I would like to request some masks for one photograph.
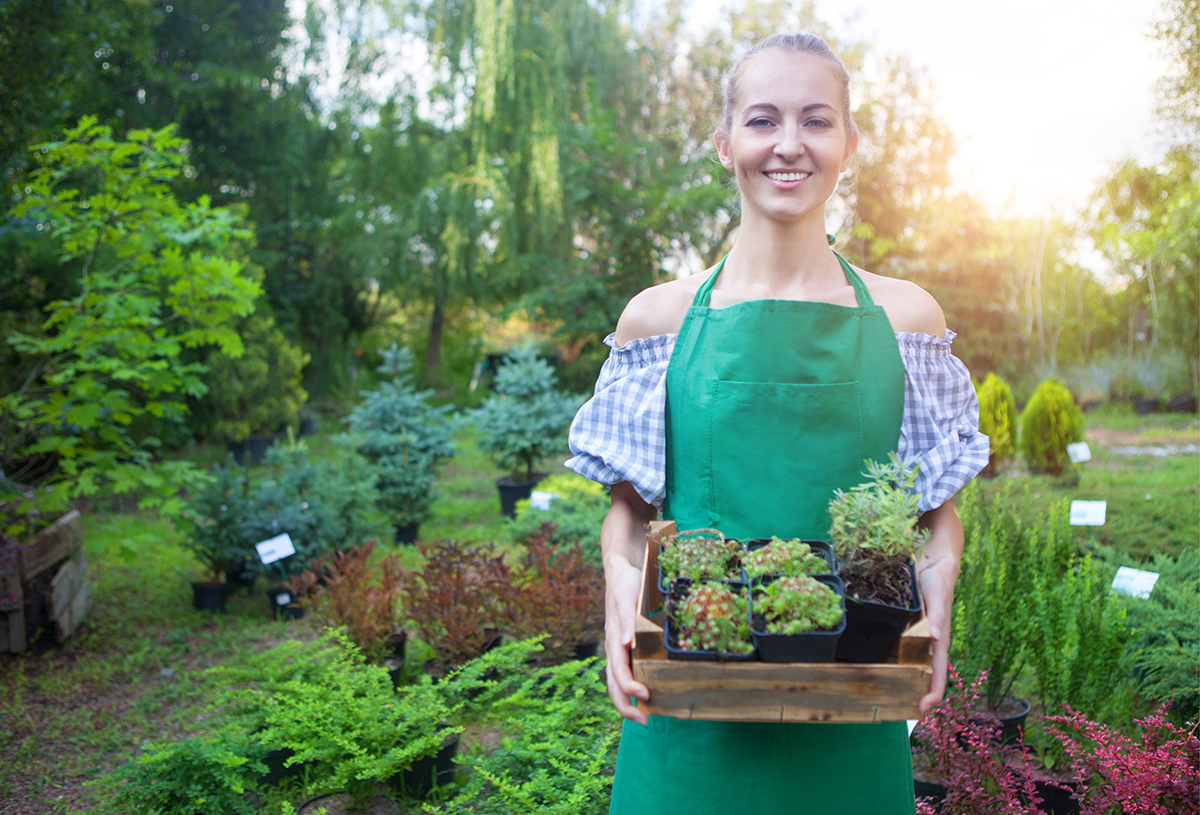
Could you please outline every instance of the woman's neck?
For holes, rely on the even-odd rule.
[[[828,244],[823,221],[815,224],[782,224],[762,218],[755,218],[742,224],[718,282],[718,288],[737,289],[763,289],[764,296],[788,299],[815,299],[812,294],[847,286],[847,280]]]

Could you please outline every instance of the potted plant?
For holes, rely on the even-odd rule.
[[[815,574],[832,574],[834,570],[832,550],[827,543],[819,542],[807,542],[796,539],[783,540],[777,537],[768,540],[749,541],[742,559],[743,569],[748,581],[769,575],[778,575],[792,577]]]
[[[741,545],[735,540],[726,540],[720,530],[710,529],[686,530],[671,536],[663,545],[659,559],[659,588],[665,593],[672,581],[679,579],[704,580],[708,579],[723,580],[739,579],[741,575]]]
[[[404,570],[399,553],[390,553],[372,563],[375,541],[335,552],[313,561],[309,568],[291,579],[289,586],[300,600],[300,604],[331,623],[345,628],[349,639],[361,652],[368,663],[383,664],[391,670],[396,667],[384,664],[390,648],[394,652],[397,643],[392,639],[397,633],[404,576]]]
[[[845,629],[845,606],[841,579],[831,575],[800,575],[793,577],[766,577],[756,586],[751,598],[751,627],[753,639],[762,659],[768,662],[833,662],[838,639]]]
[[[228,578],[233,574],[242,572],[245,564],[253,555],[252,545],[247,541],[243,528],[249,505],[247,479],[240,469],[234,465],[230,454],[225,465],[213,467],[211,482],[195,494],[177,523],[186,533],[184,544],[203,566],[205,579],[193,582],[193,606],[198,610],[223,611],[230,588]]]
[[[513,574],[508,632],[518,639],[540,637],[543,650],[536,661],[554,663],[569,660],[581,644],[597,643],[603,627],[604,581],[602,570],[586,560],[578,547],[554,547],[551,536],[532,533],[525,540],[526,552]]]
[[[497,372],[494,385],[495,393],[472,413],[482,437],[480,446],[506,474],[496,481],[500,493],[502,515],[514,516],[516,501],[528,497],[539,479],[534,468],[543,458],[561,447],[571,421],[584,400],[582,396],[567,394],[555,390],[557,378],[553,368],[530,346],[516,348]]]
[[[243,464],[248,453],[253,464],[261,463],[268,448],[277,440],[280,429],[294,420],[307,395],[301,384],[301,373],[310,356],[289,342],[272,318],[256,313],[244,319],[239,328],[245,351],[237,358],[218,352],[207,360],[209,390],[205,402],[216,418],[214,431],[226,440],[238,463]]]
[[[433,544],[416,544],[425,558],[421,568],[404,574],[402,591],[405,614],[412,633],[432,650],[433,657],[426,662],[425,670],[435,677],[443,677],[453,668],[481,655],[498,641],[500,624],[511,617],[511,571],[493,544],[475,547],[456,541],[443,541]]]
[[[348,422],[360,439],[358,450],[377,466],[381,508],[387,512],[396,531],[397,542],[410,543],[415,540],[420,523],[428,518],[437,464],[453,455],[451,405],[435,406],[429,404],[434,391],[417,389],[412,373],[413,363],[411,350],[394,344],[381,352],[384,361],[377,369],[385,378],[375,391],[362,391],[363,403],[352,410]]]
[[[741,660],[752,659],[755,650],[750,631],[750,610],[747,588],[744,583],[706,582],[679,579],[673,582],[668,598],[667,623],[664,629],[664,640],[670,658]]]
[[[917,526],[918,496],[912,492],[918,465],[904,466],[893,453],[888,464],[868,460],[865,475],[870,479],[846,492],[838,490],[829,505],[831,542],[838,561],[838,573],[845,585],[847,628],[838,643],[837,659],[856,662],[884,662],[894,650],[904,629],[921,611],[921,602],[914,564],[929,533]]]

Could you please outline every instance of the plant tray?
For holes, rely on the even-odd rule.
[[[871,722],[919,718],[918,702],[927,691],[932,673],[929,629],[925,617],[920,617],[904,632],[897,650],[887,663],[786,663],[668,660],[663,641],[664,598],[657,581],[659,544],[676,530],[674,522],[652,522],[643,565],[643,579],[632,659],[634,677],[650,689],[650,700],[638,704],[650,714],[685,719],[752,721]]]

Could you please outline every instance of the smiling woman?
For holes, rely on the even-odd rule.
[[[608,343],[613,349],[592,398],[572,425],[570,469],[613,487],[601,541],[606,575],[606,646],[609,695],[625,719],[613,791],[612,814],[662,811],[795,813],[799,797],[810,815],[839,812],[912,813],[915,804],[905,723],[837,724],[679,720],[647,714],[634,700],[651,700],[655,690],[633,679],[629,658],[648,522],[661,511],[682,529],[716,528],[730,538],[827,538],[829,499],[856,484],[864,459],[920,458],[920,525],[930,534],[916,570],[934,642],[932,682],[920,706],[927,711],[944,691],[951,606],[963,535],[951,498],[987,463],[987,439],[977,431],[978,409],[968,372],[950,353],[950,334],[938,303],[919,287],[854,268],[832,250],[824,229],[826,204],[854,157],[858,135],[848,109],[848,78],[841,62],[818,36],[800,34],[772,36],[748,51],[727,76],[724,115],[714,137],[721,163],[735,175],[742,203],[742,223],[730,254],[713,268],[645,290],[630,301]],[[871,784],[862,783],[862,767],[871,766]]]

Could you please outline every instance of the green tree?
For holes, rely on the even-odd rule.
[[[7,341],[20,354],[23,366],[20,386],[0,396],[3,466],[6,478],[19,482],[47,457],[57,462],[57,489],[49,500],[56,505],[104,489],[120,494],[142,489],[142,503],[178,511],[177,489],[195,480],[199,471],[186,462],[153,463],[157,427],[182,421],[186,408],[182,398],[203,395],[202,366],[186,360],[184,350],[213,345],[235,356],[243,347],[228,322],[251,311],[260,287],[245,265],[249,234],[232,210],[212,207],[206,198],[185,205],[171,192],[171,185],[185,170],[185,143],[173,129],[131,131],[124,139],[115,139],[110,128],[86,117],[61,140],[37,146],[37,164],[14,216],[34,219],[75,272],[78,286],[72,296],[49,303],[39,331],[16,331]]]

